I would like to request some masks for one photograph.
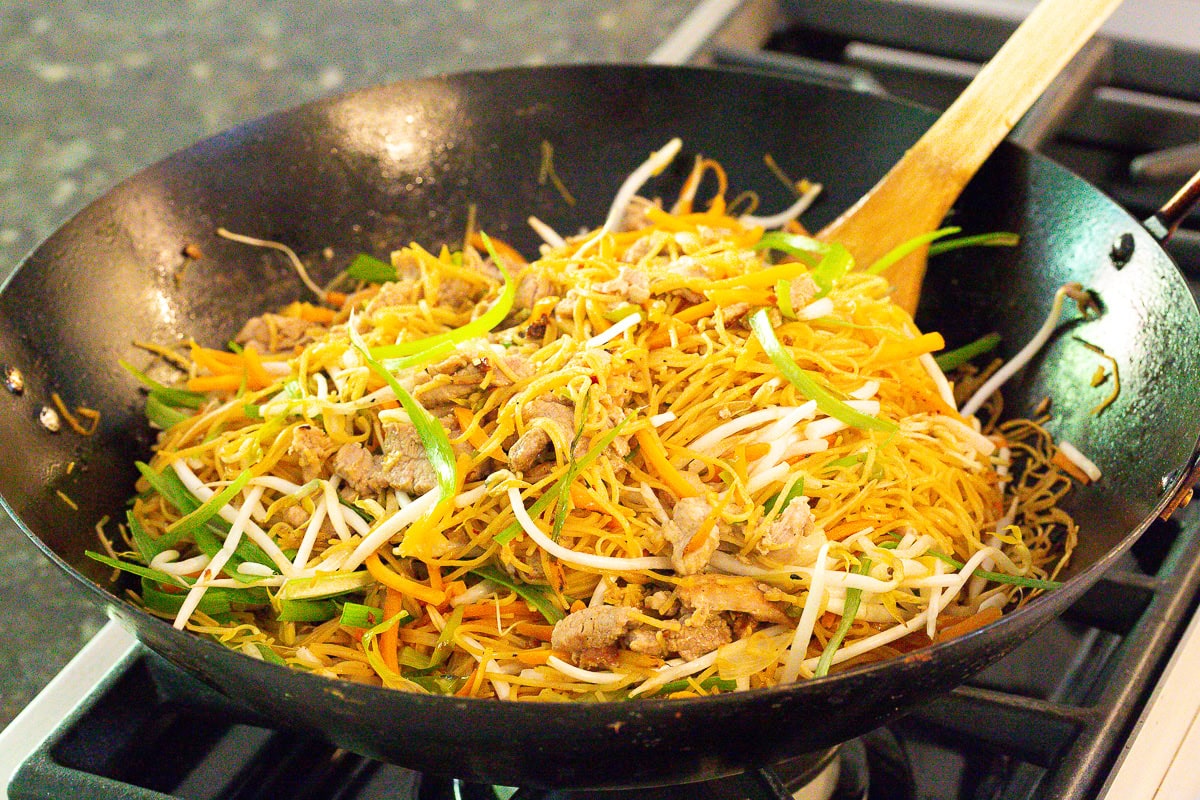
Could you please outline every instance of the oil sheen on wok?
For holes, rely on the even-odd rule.
[[[531,264],[499,241],[471,230],[455,247],[402,246],[387,263],[360,256],[332,290],[308,282],[317,296],[250,320],[228,348],[158,346],[156,370],[173,364],[179,380],[170,388],[125,365],[148,385],[147,415],[162,430],[114,547],[97,557],[132,574],[131,594],[149,611],[252,656],[323,675],[413,691],[520,701],[692,696],[788,683],[899,654],[986,623],[1047,588],[1075,543],[1075,525],[1056,505],[1072,481],[1051,459],[1057,448],[1038,423],[999,420],[1000,396],[992,391],[958,410],[996,365],[947,379],[932,354],[944,345],[889,300],[889,281],[839,246],[810,238],[790,213],[769,219],[731,211],[720,166],[700,158],[673,202],[644,200],[635,192],[680,149],[673,141],[630,175],[600,228],[565,238],[533,219],[546,244]]]

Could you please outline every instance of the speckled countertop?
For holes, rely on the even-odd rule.
[[[577,0],[534,2],[471,0],[287,0],[232,2],[217,0],[57,0],[53,3],[0,0],[0,280],[6,279],[25,254],[86,203],[133,172],[198,139],[263,114],[332,93],[408,77],[513,64],[643,60],[695,5],[694,0]],[[48,563],[0,510],[0,727],[7,723],[103,623],[103,617],[86,596]]]

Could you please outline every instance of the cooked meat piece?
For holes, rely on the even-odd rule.
[[[626,635],[625,646],[630,651],[658,657],[666,657],[667,651],[664,640],[657,629],[647,626],[641,626],[633,629]]]
[[[562,288],[537,271],[527,269],[521,273],[517,279],[517,286],[512,310],[506,320],[506,324],[512,324],[518,321],[525,319],[538,301],[546,297],[561,296]]]
[[[464,399],[485,385],[491,387],[510,387],[515,381],[530,377],[535,373],[527,358],[515,353],[499,356],[487,348],[472,349],[463,347],[442,361],[427,366],[417,378],[414,394],[427,407],[446,405]]]
[[[437,296],[437,304],[443,306],[459,309],[473,305],[483,298],[489,289],[486,284],[453,278],[445,278],[438,283]]]
[[[525,471],[540,459],[552,443],[552,439],[545,426],[554,426],[562,433],[562,437],[569,443],[574,437],[575,412],[572,403],[553,397],[540,397],[523,404],[521,409],[522,417],[526,425],[530,426],[522,436],[510,447],[507,454],[510,468],[519,472]]]
[[[422,494],[434,488],[437,484],[436,474],[426,455],[424,446],[415,427],[408,423],[385,423],[383,427],[384,436],[382,445],[383,453],[380,466],[384,469],[389,484],[394,488],[412,495]]]
[[[567,653],[574,662],[581,665],[580,657],[586,653],[592,658],[596,655],[593,651],[604,648],[613,648],[629,627],[632,609],[622,606],[609,606],[603,605],[573,612],[555,624],[552,634],[551,643],[552,648]]]
[[[490,368],[487,360],[474,353],[455,352],[443,361],[427,366],[423,373],[428,376],[423,382],[419,376],[413,395],[426,407],[444,405],[464,399],[479,389]]]
[[[612,669],[620,664],[620,648],[615,645],[611,645],[603,647],[585,648],[573,654],[572,659],[577,666],[584,669]]]
[[[681,575],[691,575],[701,571],[705,567],[720,543],[720,524],[713,524],[705,537],[699,542],[693,543],[704,522],[714,509],[704,498],[696,496],[679,500],[672,513],[672,519],[662,527],[663,536],[674,546],[671,556],[672,567]]]
[[[675,651],[684,660],[689,661],[704,655],[732,641],[732,633],[729,624],[722,617],[712,617],[701,620],[694,618],[686,621],[678,631],[664,631],[663,638],[669,650]],[[693,621],[699,623],[693,625]]]
[[[771,524],[755,546],[757,551],[777,563],[796,566],[806,566],[814,561],[820,548],[827,541],[824,532],[816,526],[806,497],[797,497],[792,500],[785,509]]]
[[[798,311],[808,305],[815,297],[818,291],[818,287],[809,275],[803,275],[790,281],[790,289],[789,293],[791,305],[794,310]]]
[[[787,623],[789,619],[780,606],[767,600],[762,589],[742,579],[710,574],[693,575],[681,581],[676,589],[677,596],[684,605],[695,610],[697,616],[714,616],[720,612],[730,611],[745,613],[765,622]]]
[[[638,239],[626,249],[620,257],[622,261],[629,263],[636,263],[652,252],[658,252],[670,237],[668,233],[657,229],[648,235]]]
[[[381,465],[381,458],[373,454],[360,443],[350,443],[340,447],[334,458],[334,473],[342,477],[346,485],[354,490],[359,496],[378,494],[390,485]]]
[[[245,346],[251,346],[263,353],[274,353],[289,352],[298,346],[312,341],[316,336],[325,332],[325,327],[313,322],[299,318],[270,313],[249,319],[235,338],[236,342]]]
[[[659,202],[650,200],[640,196],[633,196],[626,208],[622,219],[617,226],[617,231],[627,231],[638,230],[648,227],[651,223],[647,216],[647,209],[661,207]]]
[[[382,284],[376,294],[371,298],[366,307],[365,314],[370,315],[382,309],[395,306],[415,305],[422,295],[422,288],[419,280],[403,279]]]
[[[617,277],[609,281],[595,285],[595,290],[600,293],[619,296],[634,304],[643,304],[650,298],[649,279],[646,273],[639,270],[622,266]]]
[[[338,448],[337,444],[320,429],[309,425],[296,427],[289,449],[289,454],[296,455],[305,482],[318,478],[325,472],[325,463]]]

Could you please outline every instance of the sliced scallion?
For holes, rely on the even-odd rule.
[[[279,600],[279,607],[278,620],[282,622],[323,622],[338,616],[339,611],[337,606],[334,602],[327,600],[285,600]]]
[[[384,618],[383,609],[359,603],[347,602],[342,607],[340,625],[347,627],[369,628],[379,624]]]
[[[879,274],[908,255],[916,251],[921,247],[943,237],[960,232],[961,228],[951,226],[916,236],[900,244],[893,248],[868,267],[866,271],[871,274]]]
[[[837,629],[826,645],[814,671],[814,677],[820,677],[826,675],[831,667],[833,658],[837,650],[841,645],[852,626],[862,598],[862,588],[848,588],[846,592],[841,619]],[[870,567],[870,559],[864,558],[852,574],[865,575]]]
[[[997,348],[1002,338],[1000,334],[993,332],[963,346],[935,356],[936,363],[943,372],[948,372],[957,368],[979,356]]]
[[[538,610],[549,623],[553,624],[564,618],[565,613],[550,601],[548,588],[517,582],[500,570],[494,567],[481,567],[470,571],[476,576],[505,587],[517,594]]]
[[[1020,240],[1019,234],[1008,232],[994,232],[960,237],[931,243],[928,253],[931,257],[939,254],[966,247],[981,246],[1016,246]]]
[[[804,396],[816,402],[820,411],[853,427],[889,432],[898,430],[894,423],[861,413],[837,398],[827,389],[823,387],[794,361],[778,340],[767,316],[767,310],[760,308],[748,317],[751,327],[768,357],[784,377]]]
[[[1030,578],[977,569],[971,574],[990,581],[1027,588],[1049,590],[1060,588],[1062,584],[1057,581]],[[927,554],[940,560],[958,570],[963,568],[964,564],[950,556],[930,549]]]

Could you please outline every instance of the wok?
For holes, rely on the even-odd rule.
[[[790,200],[762,162],[768,152],[791,174],[824,182],[827,195],[806,220],[817,229],[868,189],[934,119],[927,111],[863,94],[737,72],[634,66],[523,68],[403,82],[317,102],[238,127],[155,164],[96,200],[28,257],[0,295],[0,361],[23,371],[26,389],[0,399],[0,436],[10,456],[0,475],[0,495],[22,527],[48,557],[81,583],[147,646],[240,704],[279,725],[319,732],[341,747],[417,769],[507,785],[596,787],[647,785],[715,777],[845,741],[953,687],[1009,651],[1072,603],[1119,557],[1180,490],[1194,461],[1200,425],[1193,403],[1200,374],[1200,316],[1181,275],[1150,234],[1091,185],[1038,156],[1006,144],[987,163],[957,205],[953,221],[969,232],[1018,230],[1019,246],[955,252],[932,261],[919,317],[925,328],[942,330],[952,346],[996,329],[1009,356],[1037,330],[1060,283],[1076,280],[1097,291],[1105,308],[1099,319],[1065,324],[1044,354],[1005,390],[1008,410],[1026,414],[1046,395],[1053,397],[1054,433],[1073,442],[1105,471],[1101,482],[1074,490],[1065,505],[1082,527],[1066,584],[976,632],[901,657],[792,686],[705,698],[592,704],[509,703],[410,694],[330,680],[263,663],[175,629],[126,602],[108,570],[83,556],[96,546],[95,523],[105,515],[118,520],[152,440],[138,386],[116,365],[119,357],[146,364],[132,340],[174,341],[189,336],[219,347],[251,316],[306,295],[282,257],[217,238],[217,226],[287,243],[302,254],[318,281],[329,278],[359,251],[379,255],[415,239],[430,247],[460,241],[469,203],[477,204],[480,227],[532,254],[537,242],[524,221],[531,212],[562,232],[599,224],[622,177],[671,136],[683,137],[686,153],[646,191],[673,194],[697,151],[724,163],[737,190],[755,188],[769,211]],[[103,413],[97,434],[49,433],[36,419],[53,392]],[[1072,336],[1100,346],[1119,363],[1122,391],[1112,408],[1093,416],[1099,393],[1088,384],[1097,361]],[[572,207],[538,178],[541,142],[552,143],[557,173],[579,201]],[[1128,233],[1133,254],[1120,269],[1108,258],[1112,242]],[[203,250],[199,261],[183,257],[186,244]]]

